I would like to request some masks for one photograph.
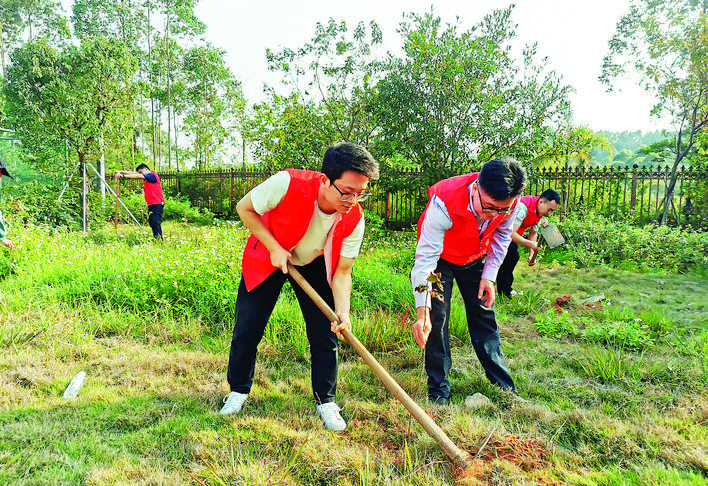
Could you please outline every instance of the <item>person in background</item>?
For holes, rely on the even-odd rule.
[[[156,239],[162,239],[162,232],[161,223],[165,202],[160,177],[156,172],[150,170],[146,164],[141,164],[137,166],[135,171],[115,171],[115,178],[143,179],[144,195],[148,208],[149,215],[148,220],[150,226]]]
[[[378,164],[366,149],[354,144],[344,143],[328,147],[320,171],[288,169],[275,174],[244,196],[237,205],[237,212],[251,233],[245,248],[242,263],[242,275],[235,308],[235,321],[228,365],[227,378],[231,391],[225,398],[220,413],[224,415],[237,414],[241,411],[252,387],[258,346],[285,281],[290,280],[304,317],[311,356],[311,380],[316,410],[328,430],[344,431],[346,424],[335,401],[338,363],[338,333],[345,329],[351,329],[350,315],[351,273],[354,260],[359,254],[365,226],[361,202],[369,197],[368,183],[378,177]],[[330,322],[303,290],[288,275],[287,263],[292,263],[339,317],[341,323]]]
[[[539,196],[524,196],[519,198],[514,216],[512,239],[497,276],[497,284],[499,292],[509,299],[515,292],[512,288],[514,279],[513,272],[520,258],[518,245],[529,247],[529,266],[533,266],[535,262],[535,255],[540,249],[538,242],[538,236],[539,224],[543,218],[556,210],[561,201],[561,195],[554,189],[548,189]],[[522,237],[529,228],[528,238]]]
[[[444,405],[448,403],[451,387],[447,377],[452,365],[449,332],[452,290],[454,281],[458,284],[465,306],[468,328],[476,354],[490,382],[515,393],[515,385],[505,363],[494,309],[495,297],[494,281],[511,239],[513,217],[517,198],[525,188],[526,176],[520,163],[512,159],[495,159],[485,163],[479,172],[454,177],[440,181],[431,187],[428,192],[430,199],[418,222],[418,242],[411,276],[417,315],[411,331],[417,344],[425,350],[425,367],[428,379],[428,399],[430,403]]]
[[[11,250],[15,247],[11,240],[7,238],[6,224],[1,211],[0,212],[0,243],[7,248]],[[15,180],[9,173],[5,166],[3,161],[0,159],[0,177],[5,176]]]

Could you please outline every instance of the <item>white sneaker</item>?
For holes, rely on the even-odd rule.
[[[235,414],[239,413],[242,409],[248,395],[236,392],[232,392],[223,399],[224,404],[219,413],[223,415]]]
[[[341,410],[335,402],[331,402],[323,404],[317,405],[317,412],[323,421],[326,429],[333,431],[342,431],[346,429],[346,423],[339,413]]]

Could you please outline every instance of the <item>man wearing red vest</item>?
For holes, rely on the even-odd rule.
[[[116,178],[143,179],[144,195],[148,208],[149,215],[148,220],[150,226],[156,239],[162,239],[161,221],[164,207],[164,198],[161,183],[159,176],[156,172],[150,170],[146,164],[141,164],[136,167],[136,171],[117,171],[115,174]]]
[[[237,205],[237,211],[243,223],[252,233],[247,242],[242,261],[242,278],[237,297],[234,328],[227,374],[231,392],[225,399],[221,414],[232,414],[240,412],[252,387],[257,348],[277,299],[286,280],[290,280],[303,314],[310,346],[312,387],[317,411],[329,430],[340,431],[347,428],[335,400],[337,380],[338,332],[351,328],[350,317],[351,272],[353,263],[360,250],[364,231],[363,211],[359,203],[369,197],[368,182],[378,177],[378,164],[366,149],[353,144],[345,143],[332,146],[325,152],[321,172],[289,169],[277,173],[248,193]],[[342,324],[331,323],[313,302],[287,274],[287,262],[292,263],[336,313]]]
[[[539,224],[543,218],[556,210],[561,201],[560,193],[552,189],[548,189],[539,196],[524,196],[519,199],[514,217],[512,240],[497,276],[498,291],[507,298],[511,298],[513,294],[513,271],[520,258],[518,244],[530,248],[529,259],[529,266],[533,266],[535,262],[534,255],[541,249],[537,241]],[[522,237],[527,229],[529,230],[528,238]]]
[[[454,177],[438,182],[429,189],[430,200],[418,223],[418,243],[411,277],[417,310],[417,318],[412,331],[416,343],[425,350],[425,366],[428,379],[428,398],[431,403],[447,405],[450,393],[450,383],[447,377],[452,365],[449,335],[449,326],[453,281],[457,282],[465,304],[468,328],[476,354],[490,382],[515,393],[515,386],[507,368],[501,348],[499,333],[494,311],[495,291],[493,282],[511,240],[512,224],[516,200],[526,186],[526,177],[522,167],[516,160],[502,159],[485,162],[480,172]],[[433,273],[439,275],[440,284],[430,281]]]

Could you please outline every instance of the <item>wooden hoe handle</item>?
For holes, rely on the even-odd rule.
[[[458,448],[444,432],[432,419],[400,386],[355,336],[351,331],[344,329],[341,333],[345,339],[356,351],[377,376],[444,451],[457,467],[466,468],[472,460],[472,455]],[[288,271],[291,276],[309,296],[331,322],[340,322],[337,315],[314,289],[292,265],[288,262]]]

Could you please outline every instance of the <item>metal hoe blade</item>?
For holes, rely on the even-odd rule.
[[[566,242],[565,240],[555,225],[551,223],[541,229],[540,231],[543,237],[550,248],[554,248]]]

